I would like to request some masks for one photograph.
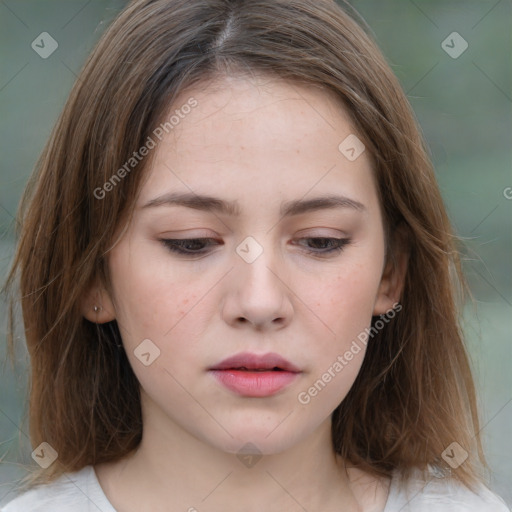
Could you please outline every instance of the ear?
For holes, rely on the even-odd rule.
[[[94,283],[85,294],[81,304],[81,310],[84,317],[91,322],[100,324],[115,320],[115,309],[113,303],[109,294],[103,287],[96,283]]]
[[[406,241],[406,235],[405,230],[401,229],[394,233],[394,245],[388,256],[382,275],[375,301],[373,315],[376,316],[384,314],[391,309],[399,302],[403,289],[408,266],[409,254],[409,250]]]

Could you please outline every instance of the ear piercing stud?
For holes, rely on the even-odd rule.
[[[101,311],[102,308],[100,306],[94,305],[93,309],[95,313],[99,313],[97,312]]]

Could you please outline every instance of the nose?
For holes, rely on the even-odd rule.
[[[276,330],[284,327],[290,323],[294,310],[292,300],[292,292],[287,284],[286,276],[283,267],[278,265],[278,260],[269,249],[265,248],[255,261],[248,263],[235,254],[235,268],[229,274],[228,290],[225,299],[222,312],[224,320],[230,325],[238,328],[246,326],[258,330]]]

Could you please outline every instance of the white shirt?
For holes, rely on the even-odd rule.
[[[443,479],[432,477],[425,481],[417,474],[409,480],[405,489],[399,489],[397,478],[392,477],[387,502],[383,512],[510,512],[503,500],[480,483],[478,491],[474,493],[453,479]],[[52,483],[37,487],[22,494],[1,508],[0,512],[116,512],[104,493],[98,481],[93,466],[87,466],[76,473],[67,473]]]

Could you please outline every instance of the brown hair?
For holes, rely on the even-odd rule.
[[[151,155],[144,159],[101,200],[94,193],[143,145],[176,97],[188,88],[226,74],[250,72],[321,87],[336,94],[344,104],[372,160],[389,237],[388,258],[399,249],[396,233],[405,232],[410,259],[401,300],[403,310],[369,342],[363,365],[350,392],[332,415],[333,449],[358,467],[377,475],[390,475],[393,469],[401,469],[406,476],[413,467],[443,466],[442,452],[455,440],[471,454],[452,474],[470,487],[480,478],[478,469],[485,466],[480,439],[474,386],[458,320],[457,294],[463,282],[452,231],[418,127],[402,89],[377,47],[355,21],[331,0],[138,0],[131,3],[110,26],[87,61],[44,150],[20,206],[21,235],[7,285],[10,289],[19,275],[23,318],[31,366],[29,416],[31,441],[34,447],[46,440],[59,454],[57,461],[33,479],[48,483],[64,472],[119,459],[137,447],[142,433],[139,385],[124,352],[116,349],[121,337],[116,322],[100,325],[85,320],[80,311],[80,302],[94,279],[110,289],[106,255],[120,226],[127,222],[146,169],[151,163]]]

